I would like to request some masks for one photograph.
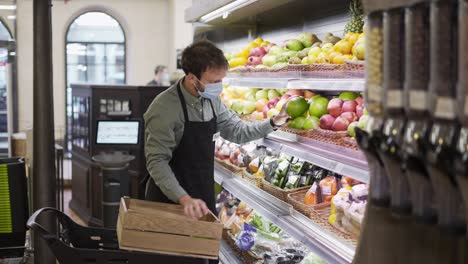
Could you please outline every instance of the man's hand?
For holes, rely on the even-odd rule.
[[[185,215],[191,217],[192,219],[197,220],[210,212],[206,204],[203,200],[198,199],[194,199],[188,195],[183,195],[179,200],[179,204],[180,204],[184,207],[184,211]]]
[[[273,123],[277,126],[281,126],[285,124],[288,120],[290,117],[286,112],[286,108],[289,101],[294,98],[298,97],[297,95],[295,96],[291,96],[287,101],[282,107],[281,111],[276,116],[272,117],[272,119]]]

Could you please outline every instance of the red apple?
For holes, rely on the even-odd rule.
[[[268,104],[267,104],[270,109],[275,107],[280,100],[280,98],[278,97],[276,98],[274,98],[269,101]]]
[[[357,104],[355,101],[351,100],[346,100],[348,101],[344,101],[342,105],[342,112],[356,112],[356,108]]]
[[[332,115],[328,114],[326,114],[321,117],[319,121],[320,123],[320,128],[325,129],[331,129],[332,126],[335,120],[335,119]]]
[[[357,97],[355,100],[355,102],[359,105],[363,104],[364,102],[364,101],[363,97]]]
[[[363,104],[358,104],[360,105],[357,105],[356,109],[356,113],[359,119],[363,114],[363,111],[365,107]]]
[[[352,112],[344,112],[339,116],[343,118],[344,118],[350,122],[350,123],[358,120],[358,117],[356,113]]]
[[[334,131],[347,131],[347,129],[349,125],[349,121],[342,117],[337,117],[339,118],[336,118],[333,124],[331,129]]]
[[[329,113],[329,114],[336,118],[337,117],[341,115],[342,111],[343,100],[342,100],[338,98],[335,98],[331,100],[330,99],[327,109]]]

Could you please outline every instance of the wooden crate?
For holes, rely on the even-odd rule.
[[[183,206],[132,199],[124,196],[121,200],[117,228],[118,239],[120,248],[130,250],[158,253],[179,256],[183,256],[210,259],[217,259],[219,255],[220,241],[222,236],[223,226],[213,214],[208,214],[198,221],[190,218],[184,215]]]

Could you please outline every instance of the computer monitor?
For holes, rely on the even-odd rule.
[[[103,145],[135,145],[139,144],[141,124],[140,120],[98,120],[97,123],[96,144]]]

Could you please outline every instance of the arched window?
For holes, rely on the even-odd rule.
[[[71,150],[70,139],[71,134],[72,106],[72,97],[71,84],[122,84],[126,83],[126,57],[125,34],[122,27],[116,19],[109,15],[103,12],[86,12],[75,19],[69,26],[66,36],[66,90],[67,137],[67,150]]]
[[[0,18],[0,157],[8,157],[9,153],[8,151],[9,145],[8,143],[9,133],[13,132],[14,126],[10,128],[8,120],[12,117],[15,118],[13,109],[16,105],[12,103],[10,113],[8,108],[8,98],[9,94],[13,95],[11,102],[15,102],[14,91],[17,88],[14,84],[15,76],[15,72],[11,69],[15,67],[15,60],[13,56],[15,56],[15,49],[14,40],[5,22]],[[12,93],[8,91],[12,89]]]
[[[125,50],[125,35],[123,30],[118,21],[106,13],[100,12],[88,12],[81,15],[74,20],[70,26],[66,36],[67,66],[67,88],[72,83],[112,84],[124,84],[126,80],[125,67],[126,69]]]

